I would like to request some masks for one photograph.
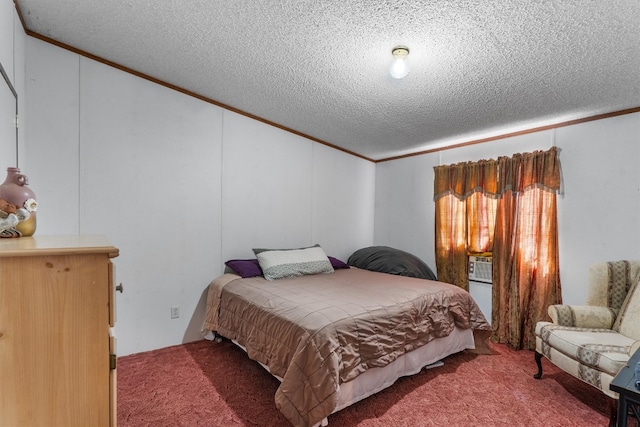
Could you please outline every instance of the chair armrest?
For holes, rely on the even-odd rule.
[[[617,310],[606,307],[596,306],[560,305],[551,305],[548,309],[548,313],[554,323],[559,325],[566,326],[589,328],[606,329],[611,329],[617,316]]]
[[[640,340],[637,340],[639,341],[635,341],[630,347],[629,354],[630,357],[633,356],[636,351],[640,349]]]

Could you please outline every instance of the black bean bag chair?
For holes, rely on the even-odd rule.
[[[348,259],[347,264],[355,267],[372,271],[381,272],[398,275],[433,280],[437,280],[436,276],[426,263],[416,256],[404,251],[386,246],[373,246],[356,250]]]

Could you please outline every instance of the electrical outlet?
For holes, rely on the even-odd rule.
[[[171,317],[172,319],[179,318],[180,316],[180,307],[178,306],[172,306],[171,309]]]

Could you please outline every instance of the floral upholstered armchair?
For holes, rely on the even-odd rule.
[[[553,322],[538,322],[536,326],[536,350],[535,355],[538,371],[533,377],[540,379],[542,375],[542,356],[573,376],[595,387],[610,397],[610,423],[616,423],[617,393],[610,390],[609,385],[620,369],[625,366],[629,358],[640,346],[640,265],[640,261],[617,261],[594,264],[589,270],[587,305],[583,306],[567,305],[551,305],[547,311]]]

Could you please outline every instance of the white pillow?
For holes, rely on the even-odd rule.
[[[253,249],[265,279],[271,280],[315,274],[335,272],[330,261],[323,250],[318,244],[312,247],[297,249]]]

